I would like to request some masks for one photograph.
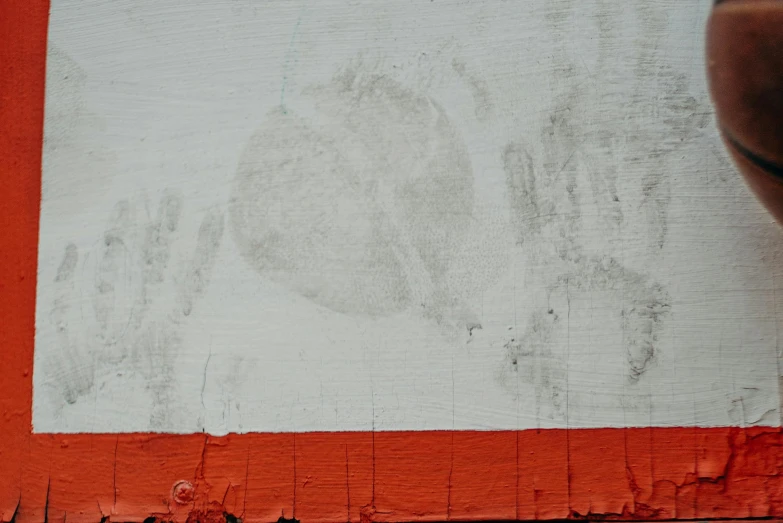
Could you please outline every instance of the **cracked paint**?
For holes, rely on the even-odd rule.
[[[783,431],[767,428],[681,429],[607,429],[477,432],[376,433],[374,452],[371,433],[314,433],[294,434],[233,435],[224,437],[131,435],[115,436],[32,436],[22,460],[21,498],[0,507],[3,522],[134,521],[152,517],[158,522],[277,521],[348,521],[369,522],[500,519],[565,519],[652,520],[783,517]],[[604,459],[608,451],[626,454],[625,462]],[[177,485],[189,484],[187,495],[177,501]],[[4,478],[12,463],[4,462],[0,466]],[[563,459],[568,451],[579,459]]]
[[[783,518],[783,432],[778,428],[652,428],[495,431],[349,432],[286,434],[263,433],[225,436],[140,434],[31,434],[32,364],[40,155],[47,3],[36,1],[8,0],[0,4],[0,129],[0,171],[0,223],[14,225],[0,229],[0,316],[4,323],[0,336],[0,522],[142,522],[226,523],[251,522],[305,523],[517,519],[605,519],[634,520]],[[624,460],[606,460],[607,454],[624,455]]]
[[[143,0],[96,9],[80,0],[50,2],[36,306],[33,430],[40,433],[227,433],[390,430],[511,430],[578,427],[780,425],[776,335],[783,322],[775,309],[782,247],[750,195],[711,174],[727,168],[711,150],[720,147],[704,79],[697,72],[703,40],[693,28],[703,25],[710,0],[689,0],[667,4],[632,0],[621,10],[610,0],[530,0],[522,11],[512,2],[424,3],[413,13],[405,0],[388,1],[380,26],[374,0],[319,2],[315,17],[304,0],[273,0],[264,12],[231,2],[208,3],[193,12],[183,0]],[[329,37],[353,27],[374,29],[342,42]],[[91,177],[100,178],[89,197],[79,188]],[[398,38],[402,29],[413,31],[417,38]],[[127,66],[115,71],[119,53]]]

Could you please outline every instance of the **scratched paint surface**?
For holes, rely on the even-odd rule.
[[[49,36],[35,347],[33,422],[36,432],[247,432],[251,431],[497,429],[570,427],[780,425],[779,354],[780,236],[775,226],[735,175],[715,131],[703,75],[703,30],[710,1],[539,0],[520,2],[302,1],[226,2],[52,0]]]

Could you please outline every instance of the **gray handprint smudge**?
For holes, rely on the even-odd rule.
[[[215,265],[223,233],[223,215],[215,210],[208,210],[203,217],[192,254],[181,263],[172,263],[183,259],[179,226],[184,204],[178,192],[165,191],[154,217],[148,217],[144,203],[123,200],[117,203],[102,238],[81,257],[75,244],[68,244],[54,283],[56,290],[51,319],[58,333],[60,356],[57,366],[47,370],[49,381],[57,384],[66,404],[73,404],[94,390],[96,369],[114,368],[122,362],[124,371],[139,374],[146,380],[154,398],[150,420],[150,430],[163,429],[169,424],[171,406],[168,401],[175,361],[182,343],[181,330],[198,299],[207,288]]]
[[[646,372],[654,366],[658,356],[659,343],[665,321],[671,310],[671,298],[664,287],[649,277],[628,269],[610,256],[580,256],[575,257],[548,285],[547,293],[550,297],[557,294],[573,297],[609,292],[614,295],[617,323],[623,333],[623,347],[626,364],[626,376],[629,384],[638,383]],[[567,389],[567,362],[562,353],[557,351],[558,344],[568,343],[563,331],[568,329],[565,314],[547,306],[533,311],[528,318],[525,329],[518,336],[514,330],[504,346],[504,357],[498,373],[498,381],[510,394],[516,394],[516,380],[533,386],[536,402],[536,413],[539,418],[553,419],[565,415],[564,400]]]
[[[624,348],[626,352],[627,376],[630,382],[638,382],[644,373],[654,364],[660,335],[663,329],[663,323],[671,309],[671,298],[664,287],[649,277],[624,267],[619,261],[610,256],[593,256],[584,259],[567,273],[560,275],[553,288],[568,286],[571,292],[613,291],[620,305],[620,322],[624,337]]]
[[[551,199],[541,196],[537,187],[536,172],[532,156],[521,143],[509,142],[503,150],[502,157],[506,178],[507,189],[511,211],[511,220],[517,233],[517,243],[521,245],[527,240],[541,232],[542,226],[554,220],[555,208]]]
[[[184,316],[189,316],[193,309],[194,303],[205,290],[211,281],[211,275],[215,265],[224,229],[223,214],[212,210],[207,212],[200,226],[195,250],[181,285],[181,311]]]
[[[535,266],[545,266],[545,271],[537,276],[551,293],[561,291],[573,293],[599,291],[612,291],[620,308],[619,322],[624,334],[624,349],[627,353],[628,377],[631,382],[637,382],[654,361],[663,322],[671,307],[669,296],[664,287],[650,278],[626,268],[610,255],[597,256],[588,254],[581,243],[581,221],[578,214],[574,214],[574,199],[569,198],[557,204],[550,200],[552,191],[552,173],[544,166],[537,166],[537,162],[516,143],[509,143],[504,150],[508,196],[519,244],[530,251],[530,255],[537,260]],[[540,318],[534,312],[529,321],[534,329],[521,335],[506,347],[509,351],[504,366],[502,382],[507,380],[508,371],[518,372],[518,365],[539,365],[539,359],[546,362],[548,374],[552,368],[558,376],[564,375],[566,362],[551,354],[543,354],[535,348],[541,339],[549,340],[552,329],[542,329]],[[540,240],[544,227],[559,232],[560,239],[553,247],[557,257],[557,263],[545,262],[545,251],[539,244],[527,245]],[[523,373],[521,379],[539,387],[545,385],[536,377],[542,371],[533,369],[527,379]],[[536,182],[547,182],[543,196],[538,193]],[[538,172],[550,173],[537,179]],[[546,386],[553,387],[553,381],[548,381]],[[553,388],[552,395],[560,396]],[[545,205],[546,212],[540,212]],[[535,355],[533,359],[524,356]]]
[[[86,100],[89,78],[87,71],[51,38],[48,42],[46,65],[45,123],[42,156],[44,176],[42,180],[42,199],[47,202],[48,212],[66,215],[83,205],[87,204],[110,187],[109,177],[101,176],[117,157],[101,138],[96,139],[94,132],[101,133],[107,128],[106,120],[93,112]],[[46,174],[51,166],[58,166],[69,165],[68,183],[56,183]]]
[[[593,6],[598,32],[598,56],[591,73],[576,50],[566,43],[553,47],[553,107],[541,124],[541,154],[514,141],[501,152],[506,173],[509,203],[519,244],[530,260],[529,279],[547,288],[549,295],[565,293],[576,298],[591,296],[594,291],[611,298],[617,311],[617,323],[622,333],[628,383],[637,384],[654,365],[659,355],[664,322],[673,307],[667,289],[653,278],[624,266],[612,251],[629,217],[644,222],[650,253],[657,254],[665,245],[671,190],[671,154],[701,136],[709,116],[703,100],[691,94],[686,75],[677,73],[662,57],[666,51],[660,43],[667,33],[667,13],[646,5],[632,8],[643,34],[628,49],[628,60],[617,62],[617,50],[623,48],[623,16],[608,2],[600,0]],[[508,383],[511,376],[545,391],[537,400],[549,403],[548,410],[556,415],[563,386],[562,382],[542,379],[545,374],[565,378],[566,356],[551,350],[564,326],[556,321],[546,323],[541,318],[551,319],[544,304],[531,314],[521,332],[514,332],[507,343],[500,373],[501,382]],[[574,15],[566,2],[554,2],[545,17],[555,34],[563,34]],[[603,225],[607,237],[599,240],[600,250],[595,253],[585,241],[589,225],[586,217]],[[623,169],[642,173],[637,187],[618,186]],[[632,90],[614,91],[623,78],[634,78]],[[651,84],[660,86],[661,96],[650,96]],[[609,81],[599,86],[590,80],[596,75]],[[590,217],[582,216],[587,204],[595,209]],[[624,201],[623,189],[637,191]],[[627,103],[605,103],[606,99],[627,100]],[[601,118],[592,116],[601,110]]]
[[[675,27],[669,11],[648,3],[634,4],[625,15],[617,10],[615,4],[607,0],[599,0],[593,15],[598,26],[598,74],[619,86],[624,85],[616,79],[631,78],[630,86],[615,89],[610,95],[619,102],[604,108],[612,117],[605,120],[618,123],[614,129],[601,129],[600,133],[614,135],[611,148],[605,150],[605,160],[600,163],[616,174],[618,164],[623,169],[646,173],[640,178],[642,197],[639,208],[643,212],[648,232],[647,247],[650,254],[657,254],[667,243],[669,209],[672,197],[672,180],[683,167],[682,160],[687,157],[700,157],[701,153],[713,149],[714,141],[710,132],[706,132],[712,113],[706,91],[693,83],[693,77],[676,57],[666,43]],[[631,33],[624,32],[631,18],[638,30]],[[618,58],[618,49],[624,49],[625,57]],[[712,155],[706,154],[713,161]]]
[[[94,378],[91,367],[84,363],[90,359],[79,340],[72,337],[69,331],[69,324],[72,319],[78,321],[79,315],[74,313],[74,309],[78,304],[75,292],[75,276],[78,269],[79,256],[77,246],[69,243],[66,247],[54,281],[56,291],[50,317],[55,329],[59,345],[59,351],[46,370],[52,380],[60,385],[63,400],[68,404],[74,404],[78,399],[92,389],[94,382]]]
[[[131,229],[130,207],[128,201],[120,201],[115,207],[107,229],[103,236],[103,240],[97,243],[91,254],[98,257],[94,271],[94,285],[92,291],[92,313],[97,326],[100,343],[109,346],[116,344],[125,333],[131,320],[136,298],[135,294],[138,290],[139,274],[133,270],[133,262],[128,248],[127,237]],[[107,356],[116,351],[104,351]]]
[[[261,130],[253,137],[241,162],[231,207],[232,230],[242,255],[255,270],[318,304],[345,313],[365,312],[375,315],[399,311],[410,301],[410,293],[399,257],[388,237],[377,233],[384,220],[383,213],[367,203],[360,177],[330,138],[309,128],[307,123],[289,111],[287,115],[278,110],[268,116],[269,127]]]
[[[66,246],[63,259],[58,269],[55,281],[59,283],[69,281],[72,279],[75,272],[78,261],[78,248],[72,243]]]
[[[499,383],[511,394],[517,395],[517,380],[532,386],[535,399],[535,409],[537,418],[557,419],[565,414],[565,403],[567,392],[567,376],[566,365],[561,356],[554,350],[559,340],[555,339],[556,330],[562,325],[562,317],[550,308],[535,311],[530,316],[525,328],[520,337],[513,333],[503,344],[505,352],[503,363],[497,375]]]
[[[466,147],[443,108],[428,95],[408,89],[390,77],[348,66],[329,83],[304,89],[304,96],[313,101],[317,116],[305,120],[291,107],[271,112],[249,143],[240,162],[230,207],[232,234],[245,261],[262,276],[284,286],[316,304],[344,314],[383,317],[414,307],[439,322],[460,310],[460,290],[451,288],[457,280],[463,282],[466,265],[481,269],[471,279],[484,282],[494,270],[465,252],[466,242],[488,220],[474,209],[473,171]]]
[[[455,57],[452,61],[452,68],[457,74],[470,88],[474,104],[474,113],[477,120],[481,122],[488,120],[493,114],[493,103],[486,80],[480,75],[469,72],[465,62]]]
[[[146,227],[142,253],[144,265],[144,279],[145,285],[153,285],[163,282],[171,253],[171,243],[178,227],[182,204],[181,197],[168,191],[162,198],[158,208],[158,213],[156,219]]]
[[[529,259],[529,280],[547,288],[548,295],[565,294],[578,298],[598,291],[611,299],[617,309],[617,326],[622,330],[628,383],[637,384],[657,360],[664,322],[671,309],[671,300],[665,288],[652,278],[623,266],[612,252],[612,243],[620,234],[627,218],[617,181],[622,168],[647,169],[638,190],[628,201],[639,201],[639,208],[632,208],[646,221],[650,242],[659,252],[665,242],[670,194],[669,172],[664,162],[680,143],[689,139],[703,123],[699,105],[682,82],[669,77],[666,101],[662,104],[644,97],[654,72],[649,51],[642,49],[632,54],[631,67],[646,68],[645,73],[629,71],[637,80],[630,96],[634,102],[629,110],[625,105],[606,107],[607,112],[624,111],[615,118],[592,118],[593,112],[606,106],[592,84],[581,77],[588,72],[576,51],[564,43],[552,51],[555,74],[553,106],[541,123],[540,154],[516,140],[507,144],[501,153],[506,174],[507,193],[518,244]],[[565,351],[556,349],[566,342],[560,334],[568,328],[547,313],[548,306],[543,303],[529,317],[520,331],[513,331],[506,343],[498,380],[509,390],[511,377],[534,386],[538,412],[561,416],[567,364]],[[608,78],[628,75],[607,58],[607,52],[618,48],[618,14],[607,4],[598,2],[596,18],[599,29],[597,75]],[[561,34],[574,14],[563,7],[568,3],[555,2],[545,18],[555,34]],[[648,9],[636,13],[649,38],[659,38],[666,18]],[[604,226],[608,237],[597,254],[585,243],[589,218]],[[651,109],[660,120],[660,125],[649,125]],[[582,216],[586,205],[594,206],[593,217]],[[686,126],[696,129],[683,136]]]

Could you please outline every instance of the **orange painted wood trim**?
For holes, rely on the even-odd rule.
[[[32,350],[34,330],[38,224],[40,197],[43,113],[48,1],[9,0],[0,2],[0,374],[0,520],[7,521],[17,506],[22,488],[22,464],[31,451]]]
[[[0,328],[0,521],[98,521],[105,516],[114,521],[140,521],[154,514],[162,519],[184,521],[190,514],[220,520],[226,512],[247,521],[275,521],[282,516],[308,522],[357,522],[575,518],[592,517],[635,519],[783,517],[783,435],[779,429],[712,428],[548,430],[493,432],[418,432],[255,434],[212,437],[203,435],[105,434],[51,435],[31,434],[31,420],[34,313],[48,2],[41,0],[2,0],[0,8]]]
[[[7,522],[18,508],[17,521],[97,521],[107,516],[114,521],[140,521],[152,515],[164,520],[185,521],[189,515],[227,512],[246,521],[276,521],[281,517],[308,522],[367,522],[471,520],[594,519],[648,520],[783,517],[783,438],[778,430],[759,428],[752,429],[644,428],[640,429],[534,430],[515,432],[417,432],[254,434],[228,436],[127,434],[31,435],[15,458],[0,463],[6,488],[22,498],[3,497],[3,518]]]

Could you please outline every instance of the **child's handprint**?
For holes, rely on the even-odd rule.
[[[166,397],[167,374],[178,351],[180,326],[192,312],[195,304],[209,284],[223,235],[223,214],[210,209],[204,216],[193,248],[181,239],[179,227],[184,204],[180,195],[167,191],[162,197],[155,216],[150,216],[145,206],[125,199],[117,203],[102,238],[91,248],[81,254],[75,244],[68,244],[54,282],[55,297],[51,313],[60,348],[60,357],[47,369],[48,381],[60,387],[64,403],[73,404],[95,388],[96,369],[131,359],[133,371],[146,375],[156,400]],[[156,401],[151,419],[152,428],[165,422],[165,401]]]

